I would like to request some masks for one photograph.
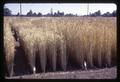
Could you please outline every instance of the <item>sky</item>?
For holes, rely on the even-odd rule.
[[[59,10],[60,12],[64,12],[65,14],[70,13],[76,14],[79,15],[85,15],[87,14],[88,4],[84,3],[38,3],[40,4],[36,3],[37,4],[33,3],[22,3],[22,14],[27,14],[27,11],[28,13],[31,9],[34,13],[35,11],[38,15],[38,12],[40,12],[44,15],[45,14],[50,13],[51,7],[53,10],[53,12],[57,12]],[[99,10],[101,11],[101,14],[108,12],[112,13],[114,10],[117,10],[117,8],[116,4],[112,3],[98,3],[100,4],[96,3],[98,4],[95,3],[91,4],[93,3],[89,3],[89,13],[93,13]],[[8,3],[10,4],[6,4],[3,6],[9,8],[12,12],[12,14],[18,14],[16,13],[20,12],[20,4],[18,3]]]

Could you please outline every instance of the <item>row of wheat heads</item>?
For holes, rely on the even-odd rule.
[[[7,21],[8,20],[8,18],[6,18],[4,19],[4,29],[3,30],[5,31],[3,33],[4,33],[4,66],[5,66],[5,69],[4,70],[6,72],[6,75],[11,76],[13,75],[13,65],[14,63],[13,62],[14,61],[14,56],[15,54],[14,53],[15,53],[15,40],[11,31],[11,28],[10,28],[9,22]],[[5,69],[7,69],[5,70]]]
[[[84,62],[85,63],[86,61],[86,67],[88,68],[92,68],[96,67],[99,68],[106,67],[110,67],[116,65],[116,19],[114,18],[104,18],[100,17],[92,18],[88,18],[84,19],[84,23],[80,17],[54,17],[50,18],[50,17],[45,18],[45,17],[37,19],[35,18],[24,19],[21,21],[16,17],[15,21],[11,22],[11,26],[15,31],[16,32],[19,39],[20,44],[24,50],[28,60],[28,62],[34,74],[36,72],[35,61],[35,57],[37,56],[40,62],[41,68],[43,72],[45,72],[47,63],[49,63],[53,70],[54,71],[56,71],[56,66],[59,65],[64,70],[66,70],[68,65],[67,62],[72,61],[76,64],[81,68],[85,68]]]
[[[88,18],[84,19],[84,21],[82,24],[82,19],[72,17],[74,18],[57,18],[53,19],[54,22],[50,25],[52,25],[51,28],[56,30],[57,28],[58,33],[62,33],[65,38],[66,42],[67,50],[66,54],[67,52],[68,61],[70,61],[72,60],[77,63],[82,68],[84,68],[84,63],[86,60],[87,66],[88,68],[99,67],[110,67],[116,64],[116,42],[117,44],[116,35],[116,19],[114,18],[104,18],[100,17],[92,18]],[[70,58],[71,60],[69,60]]]

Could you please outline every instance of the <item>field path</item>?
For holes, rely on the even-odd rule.
[[[33,75],[29,75],[17,76],[9,78],[7,76],[6,79],[116,79],[117,77],[117,68],[115,67],[111,67],[113,68],[108,68],[96,70],[91,70],[83,71],[79,70],[73,71],[59,72],[50,72],[46,73],[36,74],[35,76]]]

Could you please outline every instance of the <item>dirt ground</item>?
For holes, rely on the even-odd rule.
[[[87,71],[83,70],[85,71],[79,70],[72,71],[60,72],[53,72],[41,73],[33,75],[34,74],[30,75],[26,75],[18,76],[10,77],[6,77],[6,79],[116,79],[117,77],[117,67],[111,67],[113,68],[108,68],[93,70],[85,70]]]

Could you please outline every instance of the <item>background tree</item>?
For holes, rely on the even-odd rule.
[[[55,17],[57,17],[57,13],[55,11],[54,16]]]
[[[4,10],[4,16],[11,16],[12,14],[11,13],[12,11],[8,8],[5,7]]]
[[[71,17],[76,16],[71,13],[68,14],[67,14],[64,16]]]
[[[94,13],[98,16],[101,16],[101,11],[99,10],[96,12]]]
[[[76,14],[75,16],[77,17],[79,15]]]
[[[37,16],[37,14],[35,12],[31,15],[33,16]]]
[[[110,17],[111,15],[111,13],[109,12],[104,13],[102,16],[105,17]]]
[[[42,16],[42,12],[41,14],[39,11],[38,16]]]
[[[101,16],[101,11],[99,9],[98,11],[91,14],[90,12],[90,16],[94,17],[99,16]]]
[[[19,11],[16,16],[20,16],[20,15]]]
[[[112,13],[112,15],[114,18],[117,14],[116,10],[115,9]]]
[[[27,14],[27,16],[32,16],[33,14],[31,9]]]

